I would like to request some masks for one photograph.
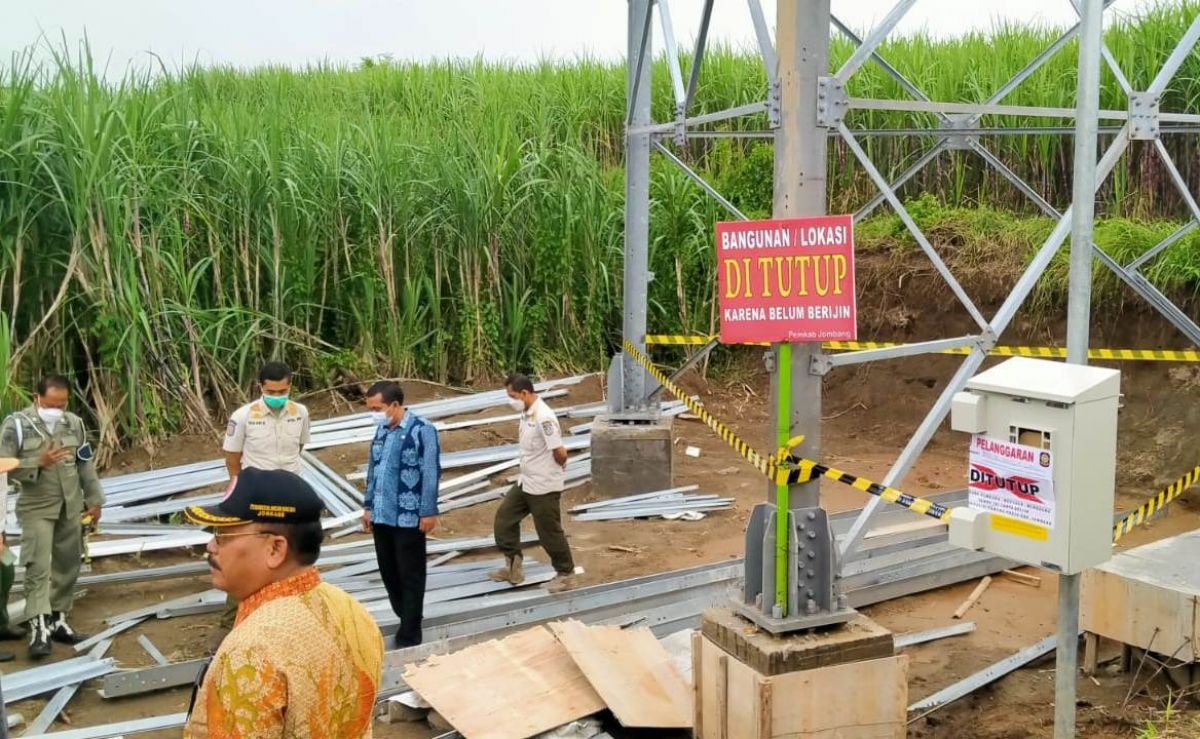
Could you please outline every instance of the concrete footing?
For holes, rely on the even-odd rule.
[[[895,655],[892,634],[861,614],[847,623],[827,629],[779,637],[760,630],[728,609],[715,609],[705,613],[702,628],[693,638],[693,680],[695,695],[694,736],[698,739],[771,738],[806,739],[903,739],[906,735],[908,657]]]
[[[661,418],[654,422],[644,423],[623,423],[614,421],[608,416],[597,416],[591,430],[592,441],[591,448],[592,489],[602,498],[614,498],[672,488],[673,418]]]

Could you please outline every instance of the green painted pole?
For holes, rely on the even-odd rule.
[[[776,545],[775,568],[775,604],[783,618],[787,616],[789,575],[790,494],[789,485],[777,485],[776,490]],[[777,439],[776,448],[782,448],[788,443],[790,436],[792,369],[792,348],[790,344],[784,343],[779,345],[777,354],[778,362]]]

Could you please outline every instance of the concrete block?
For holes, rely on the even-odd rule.
[[[653,423],[616,423],[606,416],[597,416],[592,427],[591,461],[593,490],[602,498],[614,498],[672,488],[673,418],[662,418]]]

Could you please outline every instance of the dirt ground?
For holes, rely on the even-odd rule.
[[[701,491],[733,496],[737,506],[695,522],[642,521],[614,523],[565,521],[571,544],[586,572],[582,585],[596,584],[739,557],[743,550],[743,529],[752,506],[764,498],[764,483],[701,422],[676,420],[675,483],[701,485]],[[932,356],[840,369],[825,377],[823,445],[827,462],[873,480],[882,478],[959,363],[959,357]],[[1121,365],[1124,397],[1120,420],[1118,508],[1130,508],[1195,464],[1195,438],[1200,426],[1200,370],[1192,366],[1149,363]],[[1040,588],[998,576],[966,618],[977,623],[974,633],[911,648],[910,701],[918,700],[1054,632],[1056,580],[1045,572],[1042,576]],[[1026,668],[910,724],[909,736],[924,739],[1052,737],[1053,659]],[[754,349],[724,350],[708,381],[695,374],[686,379],[687,390],[700,394],[708,407],[759,449],[768,449],[767,381]],[[1134,736],[1138,727],[1164,705],[1165,689],[1154,684],[1147,695],[1134,695],[1123,708],[1130,677],[1102,669],[1094,680],[1080,678],[1079,736],[1104,738]],[[861,335],[884,340],[910,341],[965,334],[970,326],[929,286],[920,309],[898,302],[893,290],[879,290],[873,303],[861,306]],[[134,639],[144,633],[173,661],[202,655],[215,615],[147,622],[117,638],[111,653],[124,667],[149,666],[153,661]],[[107,616],[209,587],[206,576],[167,581],[90,588],[74,614],[78,629],[95,633]],[[103,700],[90,683],[73,699],[68,712],[72,725],[85,726],[185,710],[190,690],[181,688],[129,699]],[[869,615],[897,633],[950,625],[953,612],[975,585],[966,583],[865,608]],[[943,425],[901,488],[918,495],[963,487],[967,438]],[[1160,321],[1136,311],[1093,328],[1093,346],[1171,347],[1181,344]],[[213,458],[219,449],[216,431],[210,436],[175,439],[153,457],[138,450],[119,455],[108,475]],[[1122,540],[1122,549],[1195,528],[1200,519],[1196,506],[1187,498],[1164,518]],[[442,519],[436,535],[448,538],[489,533],[497,502],[449,512]],[[452,451],[514,441],[511,423],[444,433],[443,448]],[[95,571],[148,567],[200,556],[175,552],[96,561]],[[849,488],[823,480],[822,501],[833,512],[862,507],[867,496]],[[366,458],[364,445],[323,450],[317,455],[340,472],[351,472]],[[1015,342],[1041,343],[1061,337],[1061,329],[1017,316]],[[576,405],[603,397],[598,375],[551,404]],[[326,394],[307,399],[318,417],[356,410],[341,396]],[[412,739],[436,736],[426,725],[376,725],[376,736]],[[409,381],[410,402],[452,394],[450,389]],[[30,720],[43,708],[43,700],[28,700],[8,707]],[[587,484],[565,494],[568,506],[594,498]],[[655,352],[666,366],[682,361],[679,349]],[[928,276],[914,275],[904,289],[920,295]],[[23,659],[3,666],[6,673],[28,666]],[[699,459],[683,455],[687,445],[701,449]],[[57,646],[54,659],[75,655]],[[1103,659],[1115,656],[1110,645]]]

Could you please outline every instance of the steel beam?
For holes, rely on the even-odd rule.
[[[964,622],[956,625],[897,635],[894,639],[894,645],[897,650],[949,637],[968,634],[975,631],[976,627],[975,622]]]
[[[1105,62],[1124,93],[1128,96],[1134,92],[1133,88],[1128,79],[1121,69],[1115,58],[1111,53],[1106,43],[1101,40],[1101,53]],[[1082,19],[1082,10],[1078,0],[1068,0],[1078,16]]]
[[[871,58],[883,71],[894,79],[912,98],[922,100],[929,100],[928,96],[907,78],[875,51],[871,51]],[[854,31],[847,26],[835,15],[831,15],[831,23],[857,47],[863,47],[864,41]]]
[[[735,119],[754,114],[767,112],[768,106],[767,101],[758,102],[745,104],[703,115],[687,118],[685,123],[688,128]],[[673,134],[676,129],[676,123],[657,124],[648,122],[643,125],[631,125],[627,132],[630,135],[636,135]]]
[[[97,726],[38,735],[32,737],[25,735],[26,739],[103,739],[182,727],[186,722],[187,714],[182,712],[168,715],[133,720]]]
[[[956,349],[977,344],[986,339],[979,335],[971,335],[962,337],[913,343],[883,348],[839,353],[823,356],[818,370],[823,374],[833,367],[850,365],[873,361],[885,360],[930,353],[936,353],[949,349]],[[988,341],[989,349],[994,342]]]
[[[656,0],[663,34],[669,73],[675,98],[677,111],[682,111],[686,98],[686,90],[684,85],[674,29],[669,7],[669,0]]]
[[[1182,238],[1200,225],[1200,221],[1192,220],[1181,227],[1157,245],[1144,253],[1124,268],[1132,272],[1138,271],[1142,266],[1156,257],[1163,251],[1175,244]]]
[[[850,130],[843,123],[838,127],[842,137],[893,209],[901,219],[944,280],[978,326],[986,332],[989,328],[988,323],[958,281],[920,229],[885,179],[859,144]]]
[[[923,715],[949,703],[959,699],[1049,653],[1055,649],[1055,636],[1051,636],[1010,656],[961,681],[957,682],[938,692],[909,706],[908,713],[919,712]]]
[[[889,13],[858,47],[837,73],[836,77],[843,85],[847,83],[852,75],[873,55],[878,47],[916,2],[916,0],[899,0]]]
[[[649,270],[649,218],[650,136],[637,130],[651,124],[652,65],[649,60],[652,32],[653,0],[628,0],[628,59],[637,61],[628,78],[628,113],[625,146],[625,204],[623,290],[623,336],[644,352],[647,311],[647,296],[651,277]],[[645,402],[645,373],[632,356],[622,353],[621,378],[621,398],[613,398],[619,412],[634,412]]]
[[[779,70],[778,59],[762,7],[759,0],[747,0],[748,6],[755,31],[756,38],[766,74],[769,89],[777,88],[779,81]]]
[[[1200,41],[1200,16],[1196,16],[1193,21],[1146,91],[1153,94],[1162,94],[1184,62],[1191,54],[1198,41]]]
[[[1077,130],[1074,143],[1072,227],[1069,272],[1067,331],[1067,363],[1086,366],[1088,359],[1092,281],[1092,254],[1095,202],[1097,186],[1097,166],[1094,156],[1098,142],[1097,113],[1099,106],[1103,8],[1101,0],[1082,0],[1076,124]],[[1075,738],[1080,594],[1080,574],[1059,574],[1055,685],[1055,739],[1071,739]]]
[[[1160,139],[1155,139],[1154,143],[1160,159],[1167,169],[1176,188],[1190,210],[1193,219],[1200,220],[1200,208],[1189,189],[1186,181],[1178,169],[1172,157]]]
[[[699,77],[706,48],[713,8],[715,0],[705,0],[701,18],[700,28],[695,41],[695,45],[691,63],[690,75],[681,116],[685,118],[693,103],[698,86]]]
[[[211,658],[202,658],[193,660],[113,673],[106,676],[103,682],[102,693],[108,699],[124,696],[135,695],[185,685],[192,684]]]
[[[745,221],[749,218],[744,214],[697,173],[659,141],[653,141],[653,147],[684,172],[684,174],[715,200],[728,210],[736,219]]]

